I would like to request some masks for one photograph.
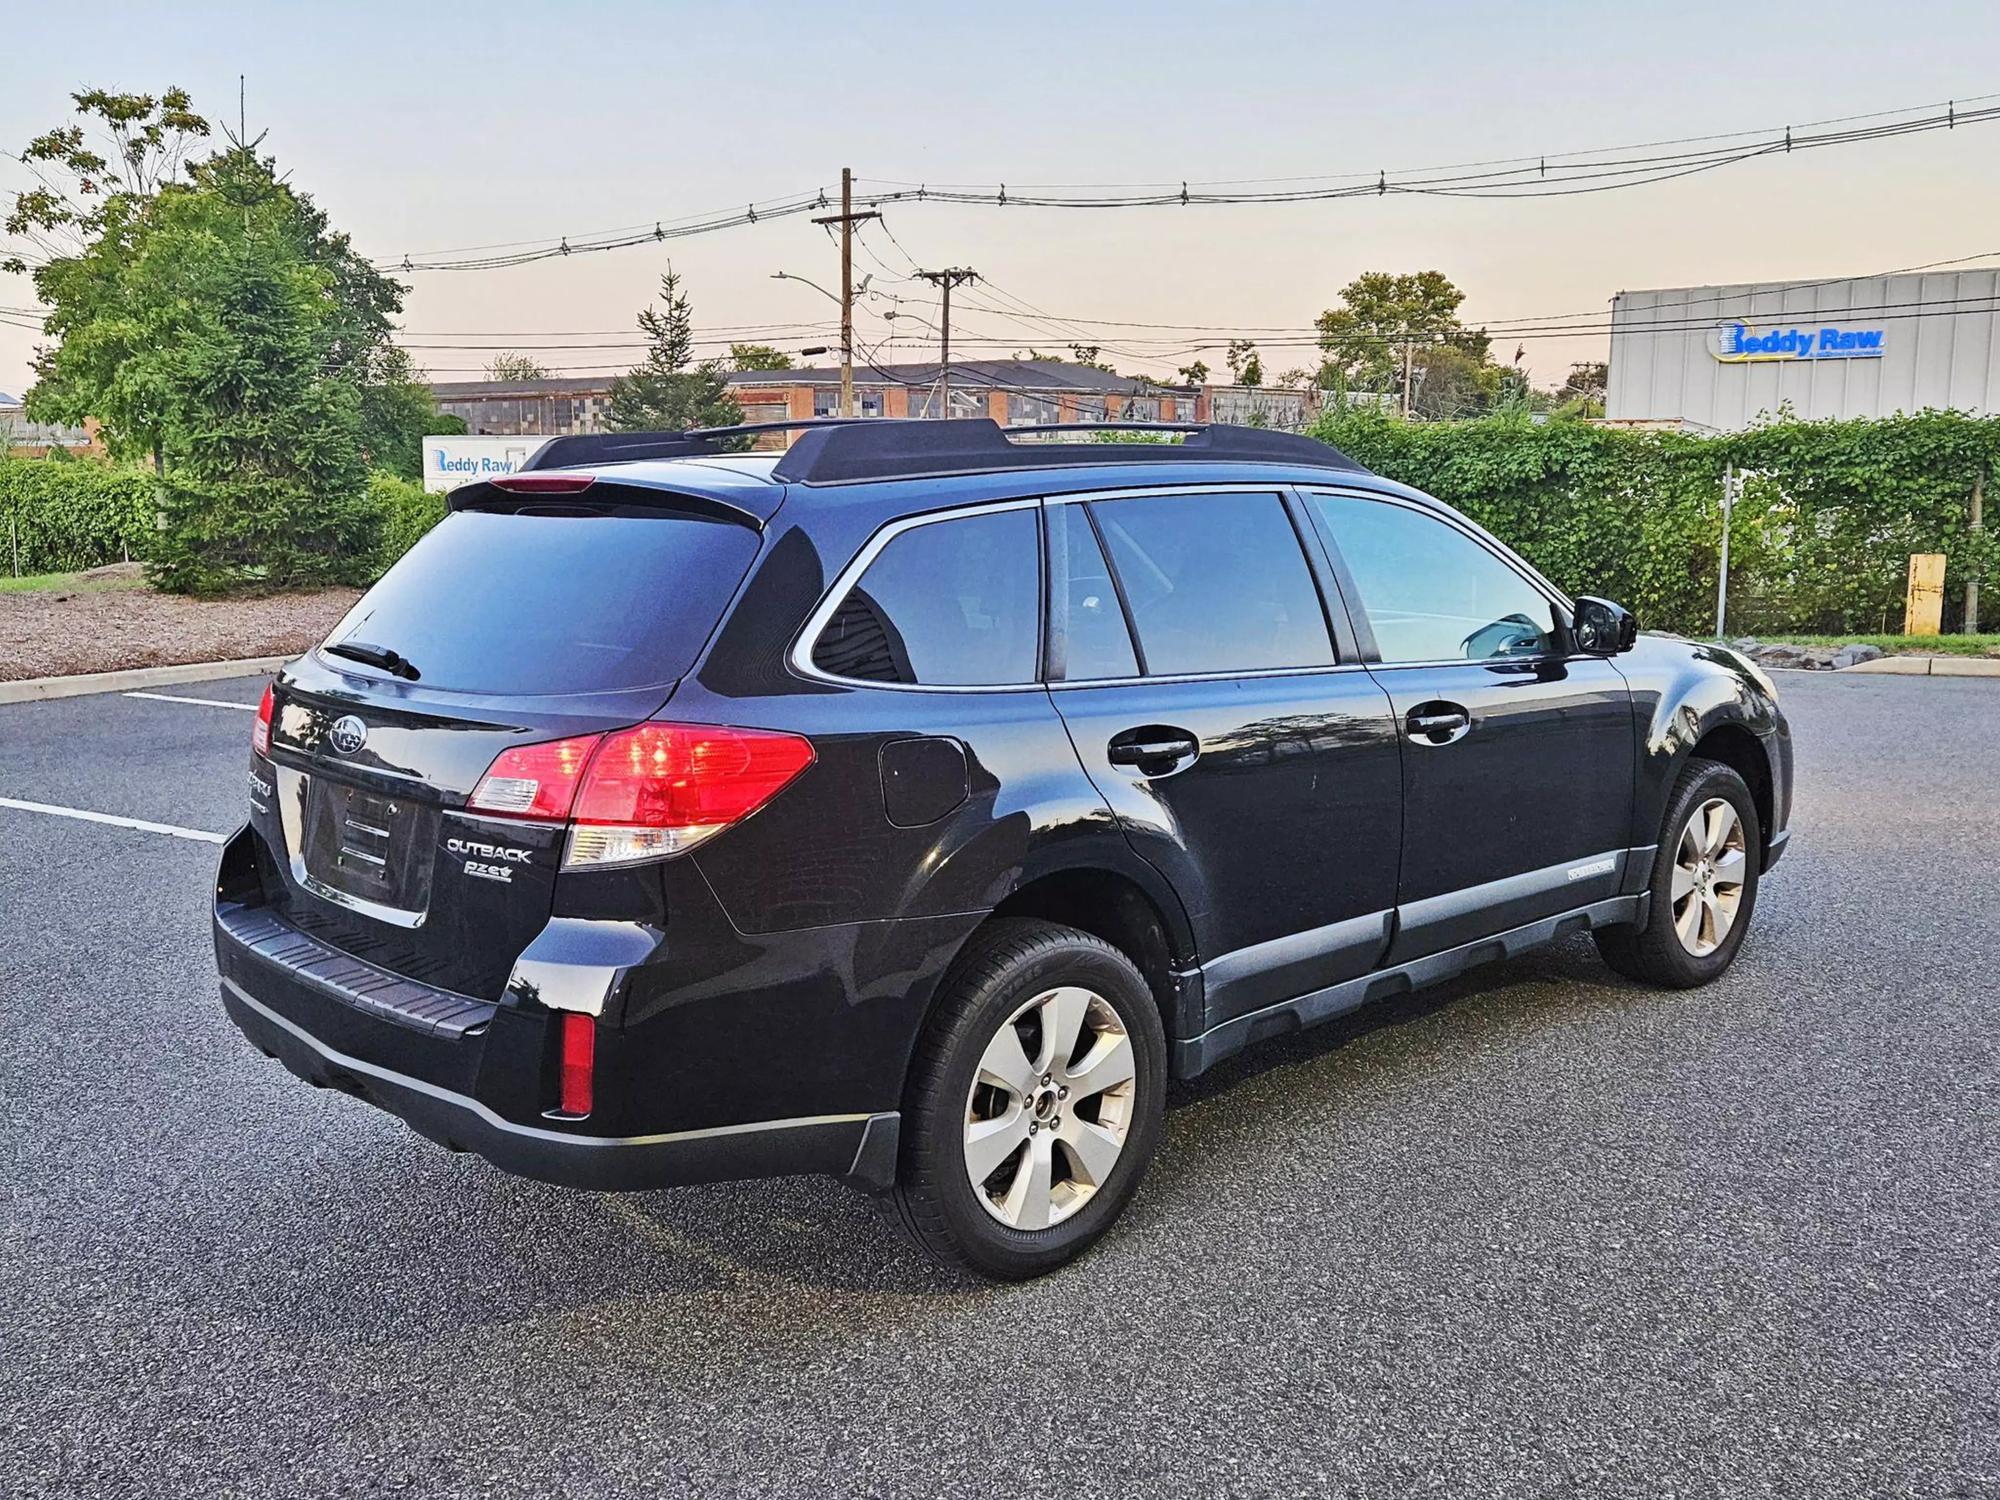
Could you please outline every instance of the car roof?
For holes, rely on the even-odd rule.
[[[870,508],[916,513],[993,499],[1082,494],[1116,489],[1210,487],[1220,484],[1349,486],[1416,494],[1362,469],[1236,460],[1179,463],[1135,462],[1120,455],[1117,446],[1107,445],[1103,461],[1045,466],[1026,464],[992,471],[885,478],[837,485],[787,484],[773,475],[781,455],[756,454],[637,460],[584,466],[563,471],[591,475],[605,482],[637,486],[712,500],[767,523],[783,505],[820,510]]]

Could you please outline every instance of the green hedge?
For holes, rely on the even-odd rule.
[[[154,528],[156,484],[148,472],[79,460],[0,458],[0,568],[13,575],[71,572],[141,557]]]
[[[421,485],[385,470],[376,470],[370,476],[369,495],[383,513],[383,536],[379,570],[384,571],[407,551],[422,536],[446,514],[445,494],[426,492]]]
[[[1972,534],[1966,516],[1975,478],[2000,468],[2000,420],[1937,411],[1877,421],[1775,422],[1740,433],[1711,436],[1605,428],[1564,417],[1537,424],[1521,414],[1445,423],[1412,423],[1374,411],[1352,409],[1324,414],[1312,431],[1370,468],[1447,500],[1508,542],[1567,590],[1605,595],[1633,607],[1645,624],[1701,635],[1712,631],[1721,525],[1719,500],[1725,468],[1732,464],[1749,475],[1732,523],[1729,629],[1735,632],[1860,632],[1900,628],[1909,554],[1940,551],[1947,556],[1946,623],[1953,626],[1967,570],[2000,579],[2000,523]]]
[[[0,571],[13,576],[71,572],[121,561],[149,559],[157,534],[158,483],[149,471],[85,461],[0,458]],[[444,497],[384,470],[371,473],[366,496],[381,520],[379,552],[365,571],[367,577],[378,576],[445,514]]]

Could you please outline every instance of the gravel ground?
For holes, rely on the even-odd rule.
[[[298,654],[322,639],[359,596],[359,590],[344,588],[205,602],[129,587],[70,592],[0,592],[0,681],[164,665]]]
[[[1656,995],[1614,980],[1579,941],[1256,1050],[1178,1093],[1146,1191],[1098,1252],[1042,1283],[1001,1289],[952,1283],[902,1247],[864,1201],[829,1182],[801,1179],[608,1198],[562,1192],[438,1151],[357,1100],[310,1090],[248,1049],[219,1012],[205,927],[211,847],[0,808],[0,1126],[11,1155],[0,1267],[0,1493],[104,1496],[878,1494],[1968,1497],[2000,1495],[2000,1071],[1997,1067],[2000,683],[1789,675],[1781,684],[1800,750],[1795,847],[1761,895],[1754,932],[1733,974],[1704,992]],[[246,713],[102,697],[0,708],[0,794],[222,830],[241,807]],[[253,703],[256,681],[174,690]]]

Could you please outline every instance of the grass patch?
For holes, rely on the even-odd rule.
[[[89,573],[55,573],[49,574],[14,576],[0,575],[0,594],[19,593],[87,593],[144,588],[143,578],[123,576],[93,576]]]
[[[1852,643],[1860,643],[1875,646],[1886,654],[1977,656],[2000,655],[2000,633],[1983,633],[1975,635],[1951,634],[1924,637],[1901,635],[1780,635],[1755,637],[1760,643],[1823,647],[1837,647]]]

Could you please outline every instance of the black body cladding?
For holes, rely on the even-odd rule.
[[[996,912],[1066,923],[1124,949],[1155,991],[1175,1072],[1190,1075],[1251,1042],[1563,933],[1640,917],[1666,797],[1691,754],[1729,760],[1757,794],[1767,867],[1786,840],[1792,775],[1788,728],[1762,678],[1728,651],[1646,636],[1616,655],[1578,650],[1566,597],[1450,510],[1300,437],[1213,428],[1177,445],[1015,444],[990,423],[869,423],[815,426],[776,464],[699,434],[556,440],[530,468],[593,477],[573,496],[467,485],[444,523],[336,629],[403,653],[417,680],[322,651],[291,664],[276,682],[268,752],[252,755],[250,820],[223,852],[215,938],[228,1011],[257,1044],[312,1081],[361,1093],[431,1136],[526,1173],[593,1187],[631,1187],[791,1170],[832,1171],[875,1189],[890,1182],[912,1053],[953,958]],[[502,753],[649,724],[803,737],[811,759],[755,809],[669,858],[576,864],[565,824],[467,807]],[[1398,506],[1500,569],[1458,609],[1431,616],[1388,593],[1431,553],[1383,562],[1345,554],[1340,506]],[[582,1118],[557,1109],[564,1016],[595,1024],[595,1101]],[[1384,660],[1384,642],[1463,634],[1459,660]],[[352,716],[365,733],[358,747],[336,745],[332,726]],[[472,602],[473,587],[526,607]]]

